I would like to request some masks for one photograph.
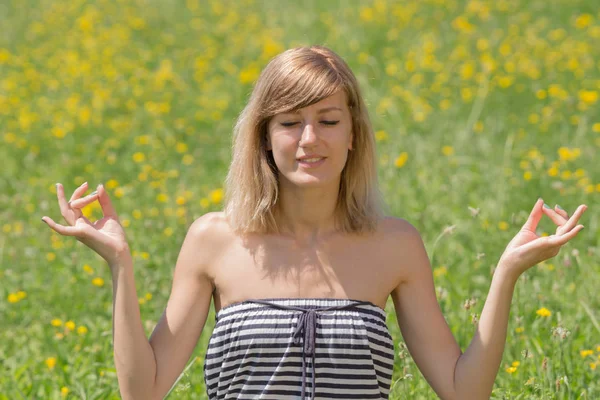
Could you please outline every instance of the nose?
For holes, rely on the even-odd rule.
[[[301,146],[306,146],[314,144],[317,142],[317,136],[314,130],[314,128],[312,124],[305,124],[302,131],[301,138],[299,144]]]

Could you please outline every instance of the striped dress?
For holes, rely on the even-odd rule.
[[[337,399],[388,399],[393,369],[394,349],[392,338],[387,327],[385,311],[371,302],[348,299],[318,298],[274,298],[261,300],[249,300],[225,306],[216,314],[215,327],[209,340],[204,366],[206,390],[210,400],[241,399],[314,400]]]

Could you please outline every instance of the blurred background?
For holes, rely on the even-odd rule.
[[[91,191],[101,182],[107,188],[128,235],[134,258],[139,303],[148,336],[166,306],[176,259],[189,224],[204,213],[222,209],[223,183],[231,157],[231,131],[263,66],[275,55],[294,46],[322,44],[340,54],[353,69],[362,87],[375,130],[381,186],[393,214],[417,226],[427,245],[441,308],[464,352],[472,339],[497,260],[512,237],[519,231],[538,196],[571,212],[581,203],[589,207],[581,222],[586,228],[554,258],[527,271],[520,279],[514,294],[506,347],[493,394],[493,399],[600,399],[599,224],[600,163],[600,13],[597,0],[460,0],[346,1],[54,0],[1,0],[0,11],[0,253],[0,399],[119,399],[112,349],[112,287],[107,263],[73,238],[56,235],[41,219],[45,214],[62,224],[54,183],[62,183],[68,196],[86,180]],[[405,348],[390,300],[387,319],[398,349],[390,399],[437,399]],[[203,359],[214,321],[213,308],[192,358],[168,399],[205,399]],[[539,234],[554,234],[555,225],[545,217],[539,225]],[[88,219],[102,218],[96,202],[83,210]]]

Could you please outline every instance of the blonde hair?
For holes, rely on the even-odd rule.
[[[276,114],[304,108],[332,95],[342,88],[345,92],[352,120],[353,142],[341,178],[335,215],[336,228],[344,232],[353,233],[374,232],[387,207],[379,191],[374,137],[370,119],[355,76],[342,58],[328,48],[321,46],[292,48],[274,57],[261,72],[246,106],[241,113],[234,128],[232,160],[225,183],[225,216],[236,233],[280,233],[275,217],[278,194],[278,171],[272,155],[266,148],[267,127],[271,118]]]

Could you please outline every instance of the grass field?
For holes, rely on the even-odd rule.
[[[493,399],[600,399],[600,223],[598,210],[600,194],[600,13],[597,0],[544,0],[264,1],[143,0],[63,1],[4,0],[0,4],[0,216],[0,399],[119,399],[112,349],[112,291],[109,269],[101,258],[73,238],[58,235],[39,219],[45,214],[62,224],[54,184],[61,181],[69,195],[80,183],[105,184],[125,227],[135,260],[135,275],[142,317],[149,336],[167,303],[175,261],[188,226],[199,215],[222,208],[223,182],[229,164],[232,128],[262,67],[276,54],[295,45],[324,44],[340,54],[354,70],[362,86],[376,133],[382,189],[394,215],[414,223],[424,238],[431,259],[440,306],[463,352],[470,342],[491,282],[491,273],[504,248],[520,228],[538,196],[571,212],[582,202],[590,207],[581,222],[586,228],[554,258],[527,271],[518,282],[512,304],[506,348],[493,393]],[[390,299],[388,323],[398,350],[390,399],[437,399],[403,345]],[[172,399],[205,398],[202,363],[214,320],[213,309],[190,363],[168,398]],[[101,215],[97,202],[83,210],[93,220]],[[544,217],[539,232],[552,233],[555,225]]]

